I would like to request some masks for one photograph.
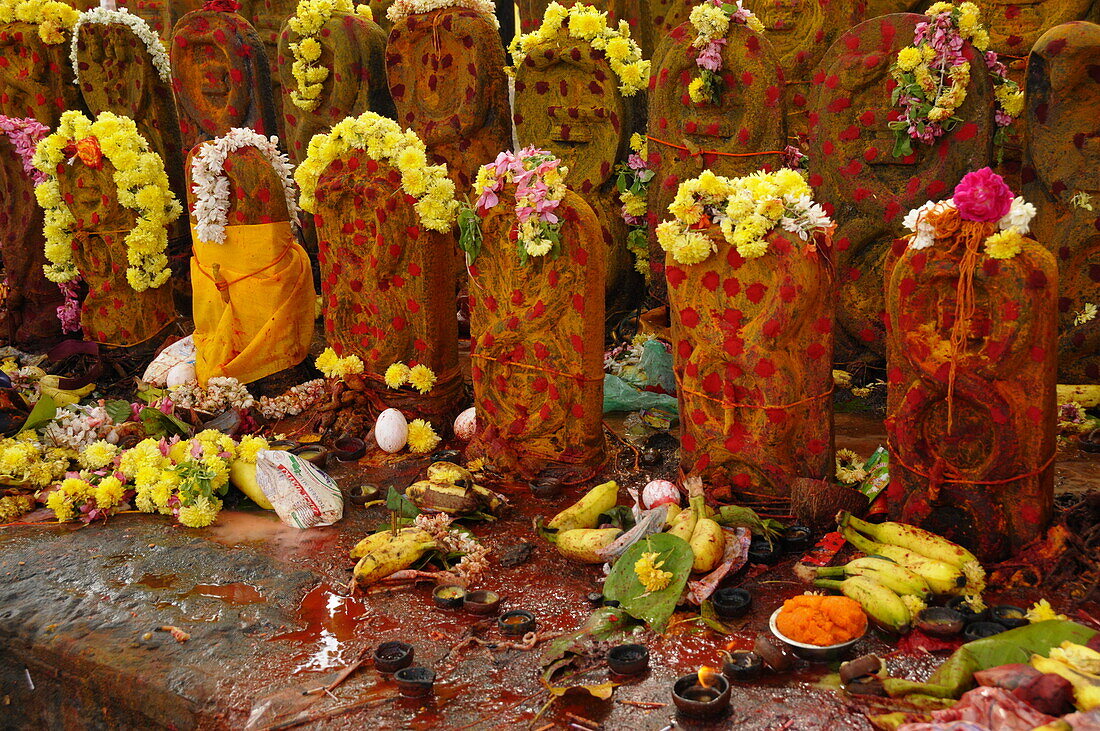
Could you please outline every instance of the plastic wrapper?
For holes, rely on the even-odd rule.
[[[283,523],[301,529],[331,525],[343,518],[344,500],[340,488],[328,475],[319,470],[306,460],[284,451],[263,450],[258,453],[256,465],[256,479],[264,495],[271,504]]]

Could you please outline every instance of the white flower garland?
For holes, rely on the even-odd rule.
[[[172,82],[170,62],[162,42],[158,36],[143,19],[128,12],[125,7],[114,10],[97,7],[80,14],[72,30],[70,57],[74,73],[75,83],[79,85],[78,45],[80,27],[85,24],[122,24],[127,26],[144,44],[161,79],[168,84]]]
[[[936,230],[927,219],[928,212],[939,214],[955,205],[952,199],[935,202],[930,201],[910,211],[903,220],[903,225],[914,234],[907,247],[914,250],[921,250],[931,247],[935,240]],[[999,237],[995,240],[1007,238],[1012,244],[1007,256],[1001,256],[991,253],[994,258],[1009,258],[1018,252],[1015,237],[1026,235],[1030,229],[1030,223],[1036,214],[1035,206],[1018,196],[1013,199],[1009,212],[997,222],[997,234],[1007,234],[1007,237]]]
[[[260,151],[270,163],[281,180],[292,227],[299,228],[299,209],[297,199],[297,189],[293,180],[292,168],[287,155],[279,150],[277,136],[266,137],[248,128],[233,128],[226,135],[203,143],[192,161],[192,188],[196,199],[193,212],[199,239],[206,243],[225,244],[225,229],[228,224],[229,184],[224,172],[223,165],[229,154],[246,147],[253,147]]]
[[[410,15],[427,13],[432,11],[450,7],[468,8],[482,14],[492,21],[495,27],[499,28],[499,22],[496,17],[496,6],[492,0],[395,0],[388,10],[386,16],[389,21],[396,23]]]

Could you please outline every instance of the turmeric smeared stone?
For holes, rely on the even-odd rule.
[[[695,46],[699,32],[690,21],[678,27],[659,44],[653,65],[648,115],[649,167],[656,173],[649,186],[649,216],[651,228],[668,216],[668,208],[680,184],[709,169],[721,176],[741,176],[757,170],[775,170],[783,165],[783,152],[787,146],[784,77],[769,39],[743,22],[730,21],[725,36],[725,44],[719,47],[710,94],[699,88],[704,74],[696,61],[707,46]],[[664,296],[664,253],[651,235],[650,252],[654,294]],[[695,98],[689,89],[696,83]]]
[[[967,171],[989,165],[994,128],[992,86],[980,52],[968,43],[961,52],[970,60],[970,77],[961,106],[954,113],[963,120],[944,135],[929,143],[912,143],[912,154],[895,155],[896,136],[889,124],[901,116],[901,108],[890,100],[896,84],[889,71],[900,50],[913,42],[915,27],[927,17],[915,14],[894,14],[866,21],[841,36],[822,60],[810,97],[809,181],[838,225],[834,238],[839,299],[837,317],[837,362],[848,363],[861,359],[881,359],[885,353],[882,285],[892,241],[903,234],[902,220],[907,212],[929,200],[942,199]]]
[[[1056,421],[1057,268],[1053,254],[1023,233],[1033,213],[989,168],[965,176],[949,203],[929,204],[909,217],[916,233],[899,241],[896,259],[885,280],[888,333],[888,433],[891,453],[889,497],[892,515],[906,523],[916,524],[968,547],[983,561],[1001,560],[1042,535],[1052,514]]]
[[[177,23],[169,46],[172,65],[173,87],[176,94],[183,150],[190,151],[196,144],[227,134],[231,128],[249,128],[265,136],[276,135],[277,130],[268,57],[256,29],[237,13],[199,10],[187,14]]]
[[[1100,136],[1100,119],[1095,112],[1100,100],[1100,24],[1072,23],[1050,29],[1033,48],[1028,65],[1026,108],[1029,159],[1025,174],[1024,196],[1036,203],[1037,215],[1032,225],[1033,236],[1057,257],[1059,268],[1059,378],[1062,383],[1100,383],[1100,254],[1100,183],[1096,182],[1100,156],[1096,141]]]

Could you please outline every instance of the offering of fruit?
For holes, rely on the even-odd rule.
[[[867,629],[867,617],[859,603],[845,596],[827,596],[807,594],[787,600],[775,619],[775,626],[783,636],[796,642],[823,647],[841,644],[861,637]]]

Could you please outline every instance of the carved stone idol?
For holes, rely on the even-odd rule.
[[[868,20],[842,35],[823,58],[810,100],[810,182],[838,225],[834,235],[839,291],[836,346],[838,363],[885,356],[882,285],[892,241],[904,233],[902,221],[908,211],[928,201],[943,198],[968,170],[985,167],[991,160],[991,143],[994,132],[992,85],[980,55],[970,44],[962,50],[972,63],[965,99],[955,113],[962,121],[953,129],[929,143],[912,141],[912,154],[895,156],[895,133],[888,125],[902,113],[890,98],[896,83],[888,71],[901,48],[913,43],[915,26],[926,18],[920,14],[894,14]]]
[[[55,127],[64,110],[84,108],[79,91],[73,82],[73,68],[68,58],[71,38],[71,25],[59,29],[13,19],[0,23],[0,100],[0,114],[14,118],[31,118],[51,128]],[[44,32],[51,42],[44,41],[42,35],[44,27],[49,29]],[[77,15],[74,11],[71,22],[75,23]]]
[[[250,128],[264,136],[276,134],[277,130],[268,59],[258,33],[245,19],[236,13],[207,10],[199,10],[186,14],[175,26],[170,45],[174,89],[176,93],[183,149],[189,151],[197,144],[226,134],[234,127]]]
[[[512,146],[507,80],[504,72],[505,56],[494,16],[466,7],[446,7],[427,12],[405,15],[395,21],[386,46],[386,69],[390,91],[397,110],[397,121],[416,132],[426,144],[433,162],[446,164],[458,191],[468,189],[479,166],[495,158],[498,153]]]
[[[1055,27],[1043,35],[1029,56],[1026,99],[1029,166],[1025,170],[1024,196],[1036,206],[1037,216],[1032,225],[1032,234],[1057,257],[1059,286],[1059,377],[1061,383],[1100,383],[1100,315],[1095,315],[1095,307],[1100,306],[1100,117],[1097,113],[1100,97],[1100,24],[1077,22]]]

